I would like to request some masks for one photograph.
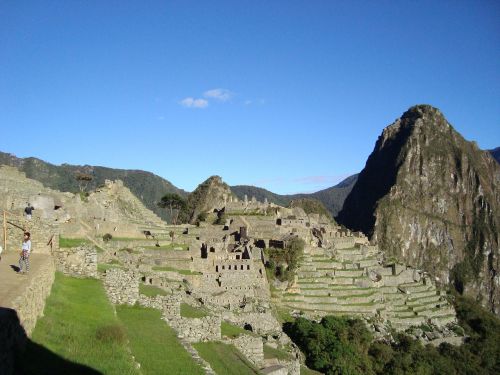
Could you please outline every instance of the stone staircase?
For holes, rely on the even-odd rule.
[[[356,248],[336,250],[332,256],[330,251],[319,248],[306,249],[297,272],[296,284],[281,294],[281,304],[288,308],[301,311],[311,317],[320,317],[326,315],[379,316],[390,322],[393,328],[400,330],[430,322],[439,325],[443,325],[456,321],[456,314],[445,298],[427,278],[413,279],[411,271],[400,268],[397,275],[398,269],[391,267],[383,267],[380,252],[365,249],[361,246]]]

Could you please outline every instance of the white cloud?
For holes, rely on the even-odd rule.
[[[207,98],[214,99],[223,102],[225,102],[231,99],[234,95],[232,92],[226,89],[218,88],[214,89],[212,89],[207,91],[202,95]]]
[[[180,104],[188,108],[206,108],[208,105],[208,101],[200,98],[186,97],[186,98],[180,101]]]

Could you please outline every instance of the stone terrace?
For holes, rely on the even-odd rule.
[[[374,246],[359,246],[354,248],[337,250],[331,255],[322,248],[309,248],[303,256],[298,270],[295,284],[280,296],[282,304],[289,308],[302,311],[309,317],[318,317],[326,315],[379,316],[390,322],[393,328],[404,330],[409,327],[429,322],[440,326],[456,321],[454,309],[449,305],[444,296],[427,277],[423,277],[415,270],[397,265],[386,267],[382,266],[381,255]]]

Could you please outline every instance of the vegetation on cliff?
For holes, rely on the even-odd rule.
[[[284,249],[272,248],[266,248],[265,253],[267,260],[265,266],[268,271],[268,275],[272,278],[275,278],[281,281],[291,281],[298,267],[300,258],[302,256],[305,245],[305,241],[298,237],[291,240]]]
[[[396,340],[392,344],[372,340],[372,336],[361,320],[330,316],[323,318],[319,323],[302,318],[284,324],[284,329],[306,356],[306,364],[311,368],[327,374],[480,374],[500,374],[500,321],[496,316],[482,308],[472,300],[460,296],[456,300],[457,316],[468,337],[463,345],[458,347],[443,343],[437,348],[429,344],[425,346],[418,341],[403,334],[396,335]]]

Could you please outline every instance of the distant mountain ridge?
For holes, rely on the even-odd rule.
[[[259,187],[247,185],[243,185],[231,186],[231,190],[239,199],[243,199],[246,194],[249,198],[254,197],[259,201],[263,201],[266,199],[270,202],[280,205],[286,206],[293,200],[305,198],[311,198],[316,199],[323,203],[323,204],[333,216],[336,216],[342,208],[344,201],[349,194],[357,180],[358,174],[351,175],[336,185],[332,187],[313,193],[305,194],[280,195]]]
[[[27,177],[41,182],[44,186],[61,191],[79,192],[79,184],[75,177],[77,173],[83,173],[92,176],[92,180],[88,184],[87,189],[92,190],[103,185],[105,180],[122,180],[125,186],[138,198],[142,201],[145,206],[154,212],[163,219],[168,219],[168,215],[167,210],[161,209],[157,205],[163,195],[167,193],[176,193],[184,197],[189,194],[185,191],[178,188],[168,181],[152,173],[140,170],[128,170],[86,165],[82,166],[65,164],[58,166],[33,157],[23,158],[19,158],[11,154],[0,152],[0,165],[7,165],[15,167],[26,174]]]
[[[0,152],[0,164],[12,166],[25,173],[27,177],[39,181],[47,187],[62,191],[79,192],[79,184],[75,177],[77,173],[83,173],[92,176],[92,180],[88,184],[87,189],[92,190],[103,185],[105,180],[122,180],[125,186],[142,201],[144,205],[165,220],[169,220],[168,210],[159,208],[157,204],[165,193],[175,193],[185,198],[189,197],[189,193],[177,187],[167,180],[150,172],[139,170],[133,170],[117,169],[99,166],[61,164],[63,165],[55,165],[34,157],[20,158],[8,153]],[[254,196],[260,201],[267,200],[278,205],[287,206],[293,199],[312,198],[320,200],[332,215],[336,216],[342,207],[344,201],[354,185],[358,175],[356,174],[345,179],[335,186],[310,194],[280,195],[259,187],[244,185],[230,186],[231,190],[239,199],[243,199],[245,194],[250,198]]]

